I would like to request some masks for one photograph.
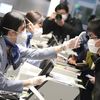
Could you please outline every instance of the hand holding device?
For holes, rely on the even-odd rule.
[[[66,50],[69,49],[74,49],[80,47],[80,42],[77,41],[79,41],[78,38],[79,37],[74,37],[76,38],[73,38],[69,40],[64,42],[63,45],[64,45]],[[77,42],[77,43],[76,44],[76,42]]]
[[[90,76],[89,74],[85,76],[88,77],[91,83],[94,84],[95,82],[95,77],[91,75]]]
[[[29,79],[29,80],[31,84],[31,85],[38,86],[36,85],[41,85],[42,83],[46,81],[46,76],[44,75],[42,76],[37,76],[33,78]]]
[[[94,77],[93,76],[89,74],[87,74],[86,77],[90,79]]]

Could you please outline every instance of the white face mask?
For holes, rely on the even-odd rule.
[[[68,16],[67,14],[62,14],[62,19],[65,20],[69,17]]]
[[[94,39],[89,39],[88,44],[89,51],[93,53],[97,53],[97,51],[98,51],[100,47],[97,47],[95,46],[96,42]]]
[[[41,36],[43,32],[43,28],[35,28],[34,31],[34,37],[36,37]]]
[[[18,44],[22,44],[24,47],[26,45],[27,37],[26,30],[25,30],[17,36],[17,40],[16,43]]]

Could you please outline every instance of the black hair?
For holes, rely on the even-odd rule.
[[[20,12],[13,11],[11,12],[9,12],[6,14],[4,16],[1,20],[0,27],[0,35],[7,35],[8,30],[6,29],[4,29],[4,27],[15,30],[16,32],[20,26],[24,23],[24,16],[19,13]]]
[[[96,18],[92,20],[88,23],[87,31],[92,32],[99,38],[100,38],[100,18]]]
[[[88,19],[88,23],[89,22],[97,17],[95,16],[97,15],[92,14],[94,15],[90,15]]]
[[[64,4],[65,3],[61,3],[57,5],[55,9],[56,13],[58,10],[64,9],[66,12],[67,14],[69,11],[68,5]]]

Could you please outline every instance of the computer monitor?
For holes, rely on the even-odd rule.
[[[54,65],[52,61],[53,60],[45,59],[47,60],[43,60],[40,65],[40,68],[43,70],[38,74],[40,75],[44,75],[49,76],[50,73],[54,67]]]
[[[53,60],[47,59],[45,60],[43,60],[40,65],[40,68],[43,70],[39,73],[39,77],[41,75],[46,75],[46,77],[49,76],[50,73],[54,67],[54,65],[52,61]],[[26,100],[30,100],[28,99],[31,98],[32,94],[33,96],[34,94],[30,89],[28,91],[29,95],[26,99]],[[47,81],[45,81],[45,82],[38,86],[35,86],[35,87],[37,90],[43,86]]]

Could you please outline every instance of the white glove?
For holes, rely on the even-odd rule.
[[[63,45],[67,51],[68,48],[69,49],[74,49],[80,47],[80,40],[78,36],[74,38],[64,42]]]
[[[95,77],[88,74],[88,75],[85,76],[88,77],[91,83],[94,84],[95,84]]]
[[[46,76],[45,75],[43,76],[37,76],[33,78],[32,78],[28,80],[32,83],[30,84],[36,86],[36,85],[40,85],[44,82],[46,81]]]
[[[93,85],[94,83],[95,85],[95,77],[93,77],[89,79]]]

